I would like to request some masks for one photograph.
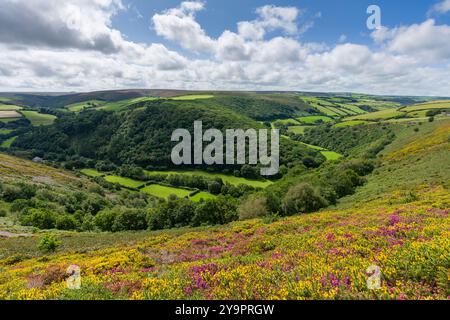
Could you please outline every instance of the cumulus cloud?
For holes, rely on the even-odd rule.
[[[53,0],[30,0],[26,1],[14,0],[2,0],[0,7],[0,41],[4,43],[61,48],[73,48],[87,50],[96,50],[106,53],[118,52],[123,41],[120,32],[110,28],[111,17],[119,10],[123,8],[121,0],[69,0],[65,1]]]
[[[204,3],[195,1],[182,2],[179,7],[167,10],[160,14],[155,14],[152,18],[156,34],[172,41],[176,42],[186,49],[198,52],[214,50],[214,42],[211,38],[207,36],[205,32],[195,19],[195,13],[204,9]]]
[[[437,62],[448,61],[450,58],[450,26],[446,25],[436,25],[434,19],[429,19],[420,24],[416,24],[390,29],[384,27],[374,32],[371,36],[379,43],[385,43],[388,50],[391,52],[402,54],[418,58],[426,62]]]
[[[428,14],[430,15],[436,13],[440,14],[444,14],[450,11],[450,0],[444,0],[436,4],[429,10]]]
[[[256,12],[259,16],[256,20],[250,21],[243,21],[238,23],[238,31],[239,35],[246,39],[257,40],[263,39],[267,32],[279,29],[290,35],[296,35],[299,31],[297,23],[297,19],[300,12],[298,8],[292,7],[279,7],[271,5],[266,5],[257,9]]]
[[[270,90],[349,91],[388,94],[447,95],[450,90],[450,49],[449,45],[450,25],[439,25],[432,19],[408,26],[384,27],[371,33],[374,45],[351,43],[342,35],[337,45],[299,41],[298,35],[312,25],[298,23],[304,9],[286,7],[264,6],[255,10],[255,20],[237,22],[236,30],[225,30],[216,38],[210,37],[196,19],[200,12],[207,9],[204,2],[189,1],[154,15],[151,22],[156,34],[194,54],[188,58],[160,43],[143,44],[130,41],[111,25],[112,17],[122,10],[127,10],[119,0],[27,0],[2,0],[0,7],[0,91],[84,91],[121,88],[171,88],[175,89]]]

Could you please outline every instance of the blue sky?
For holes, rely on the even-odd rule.
[[[353,92],[377,94],[450,96],[450,0],[340,0],[226,0],[32,0],[1,0],[0,13],[0,91],[87,91],[132,88],[188,89],[193,90],[278,90],[337,92]],[[381,26],[375,30],[366,27],[368,5],[378,5],[381,11]]]
[[[343,0],[339,1],[321,0],[304,0],[300,1],[284,0],[275,0],[271,1],[263,0],[205,0],[206,9],[197,15],[197,20],[211,37],[218,37],[225,29],[236,31],[238,21],[248,21],[256,18],[256,8],[269,4],[286,7],[291,6],[301,8],[304,12],[299,23],[313,21],[315,25],[299,38],[304,41],[325,42],[331,44],[337,42],[341,35],[346,34],[348,41],[367,44],[372,44],[366,26],[367,15],[366,10],[369,5],[374,4],[380,6],[382,13],[382,24],[389,27],[411,24],[421,22],[427,18],[427,13],[431,7],[440,1],[432,0],[380,0],[376,1],[370,0]],[[131,9],[120,12],[113,20],[113,26],[122,31],[130,40],[149,43],[159,41],[171,46],[172,44],[157,36],[151,26],[151,18],[154,14],[178,6],[181,1],[175,0],[125,0],[124,4]],[[450,21],[450,14],[432,16],[436,21],[444,23]],[[320,18],[315,17],[317,13],[321,14]]]

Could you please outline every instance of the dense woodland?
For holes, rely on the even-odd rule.
[[[102,166],[113,167],[125,165],[134,165],[145,169],[174,167],[170,158],[171,150],[177,144],[170,141],[172,133],[176,128],[184,128],[193,133],[193,122],[201,118],[205,130],[209,128],[216,128],[223,131],[230,128],[265,128],[262,124],[232,111],[223,110],[216,107],[199,106],[191,103],[183,103],[168,101],[160,102],[147,102],[144,107],[136,106],[134,110],[123,112],[86,111],[76,115],[66,116],[58,119],[53,126],[41,127],[36,127],[26,134],[20,136],[13,145],[19,149],[30,151],[30,157],[38,156],[50,161],[65,162],[67,168],[73,168],[94,167],[100,160]],[[325,160],[317,151],[309,149],[286,139],[282,139],[280,150],[280,164],[289,167],[304,163],[311,167],[316,167]],[[230,173],[240,171],[244,177],[255,178],[259,173],[259,168],[255,167],[251,170],[243,170],[241,165],[222,167],[208,167],[208,169]],[[196,166],[201,169],[207,169],[207,166]]]

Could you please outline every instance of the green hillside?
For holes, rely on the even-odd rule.
[[[131,164],[144,168],[169,168],[173,166],[170,157],[172,149],[174,145],[171,141],[172,132],[179,128],[185,128],[193,132],[193,122],[201,118],[205,130],[213,127],[223,131],[228,128],[264,128],[262,124],[221,106],[203,104],[205,100],[178,102],[180,101],[161,100],[140,102],[141,106],[123,113],[99,111],[91,111],[66,116],[56,121],[54,126],[35,128],[17,139],[15,147],[25,150],[30,150],[35,154],[45,155],[47,159],[52,160],[56,157],[67,161],[71,160],[71,165],[80,168],[89,167],[85,159],[103,160],[113,165]],[[315,163],[319,163],[324,160],[316,153],[310,151],[293,141],[282,141],[281,161],[284,165],[299,163],[306,157],[314,159]],[[230,170],[240,170],[242,166],[235,166]],[[77,155],[76,160],[73,155]]]
[[[374,171],[366,176],[366,181],[354,193],[340,199],[337,206],[314,213],[268,219],[257,218],[219,226],[126,233],[60,233],[50,232],[64,243],[54,254],[38,251],[36,245],[44,235],[28,233],[27,238],[8,237],[0,241],[0,265],[3,271],[0,275],[0,299],[284,299],[446,299],[448,295],[450,221],[448,217],[450,169],[449,165],[450,135],[450,121],[424,123],[418,130],[399,124],[389,127],[396,137],[381,151]],[[0,154],[0,179],[3,186],[33,181],[47,192],[40,191],[34,199],[54,199],[58,193],[80,190],[84,193],[96,189],[92,181],[76,177],[67,172]],[[298,168],[270,188],[269,192],[279,192],[303,180],[315,184],[328,183],[346,168],[365,169],[354,162],[331,163],[312,171]],[[53,275],[66,270],[69,264],[77,264],[84,270],[82,290],[69,290],[63,285],[65,280]],[[112,217],[116,217],[118,231],[128,213],[117,209],[105,209],[93,220],[101,225]],[[366,269],[374,264],[379,267],[383,276],[380,290],[368,290]],[[217,213],[227,204],[191,204],[181,201],[176,210],[181,213],[197,205],[196,217],[200,217],[204,209],[213,205]],[[260,202],[250,197],[248,205],[241,206],[238,212],[247,213],[256,208],[262,209]],[[0,219],[11,233],[27,233],[27,229]],[[116,195],[118,203],[125,204],[131,195]],[[83,196],[74,194],[71,204],[83,208],[83,204],[75,201]],[[166,210],[177,203],[169,201],[161,210]],[[0,206],[9,211],[9,202],[1,201]],[[137,207],[131,214],[140,216]],[[361,130],[372,126],[356,126]],[[353,127],[337,128],[348,131]],[[335,182],[344,181],[341,175]],[[65,199],[64,206],[70,205]],[[160,220],[150,220],[158,224]]]

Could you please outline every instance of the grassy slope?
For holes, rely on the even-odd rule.
[[[216,178],[221,178],[225,183],[229,183],[233,185],[237,185],[242,184],[248,185],[259,188],[264,188],[273,183],[269,180],[252,180],[240,177],[235,177],[235,176],[216,173],[210,173],[205,171],[197,170],[192,170],[186,171],[178,170],[176,171],[146,171],[150,174],[173,174],[196,175],[200,175],[211,179]]]
[[[66,110],[67,109],[72,112],[79,112],[87,108],[90,108],[94,106],[99,106],[105,104],[105,102],[100,100],[88,100],[90,101],[86,101],[78,103],[73,104],[66,106]]]
[[[118,176],[109,175],[104,177],[105,180],[111,183],[118,184],[125,187],[130,188],[138,188],[144,185],[144,182],[127,178],[122,177]]]
[[[175,195],[180,198],[188,197],[192,192],[192,191],[187,190],[179,188],[172,187],[154,184],[145,187],[140,191],[160,198],[168,199],[170,195]]]
[[[4,141],[0,144],[0,147],[5,148],[7,149],[11,147],[12,143],[17,139],[17,136],[13,137],[12,137]]]
[[[22,114],[31,122],[33,126],[43,126],[50,125],[54,122],[57,117],[53,115],[46,114],[42,114],[35,111],[21,111]]]
[[[397,140],[385,150],[381,167],[355,195],[346,199],[340,208],[319,213],[288,218],[269,224],[256,220],[233,223],[227,226],[145,233],[105,234],[69,234],[61,236],[64,245],[60,252],[44,257],[34,249],[37,238],[2,239],[1,246],[4,257],[0,262],[3,271],[0,275],[0,298],[47,299],[119,298],[150,299],[186,298],[191,299],[391,299],[446,299],[448,295],[448,277],[450,241],[450,226],[449,211],[450,195],[448,191],[449,169],[440,167],[449,163],[449,122],[423,125],[417,134],[410,128],[399,129]],[[68,290],[57,274],[64,274],[69,264],[78,264],[82,269],[83,285],[81,290]],[[366,269],[373,264],[379,265],[383,276],[381,290],[368,290]],[[391,180],[393,185],[385,188],[384,177]],[[438,168],[430,173],[429,168],[439,164]],[[413,198],[409,193],[412,189],[416,193]],[[15,252],[16,260],[8,259]],[[423,174],[431,177],[425,181]],[[419,140],[425,134],[427,139]]]
[[[57,185],[79,187],[80,185],[91,184],[87,179],[74,176],[72,173],[65,171],[18,158],[3,154],[0,154],[0,175],[2,182],[9,179],[28,180],[38,180],[42,178],[46,178],[53,183]]]
[[[354,126],[358,125],[367,124],[368,122],[360,120],[354,120],[352,121],[347,121],[335,124],[334,127],[336,128],[350,126]]]
[[[14,105],[9,105],[0,103],[0,110],[21,110],[22,108],[22,107]]]

